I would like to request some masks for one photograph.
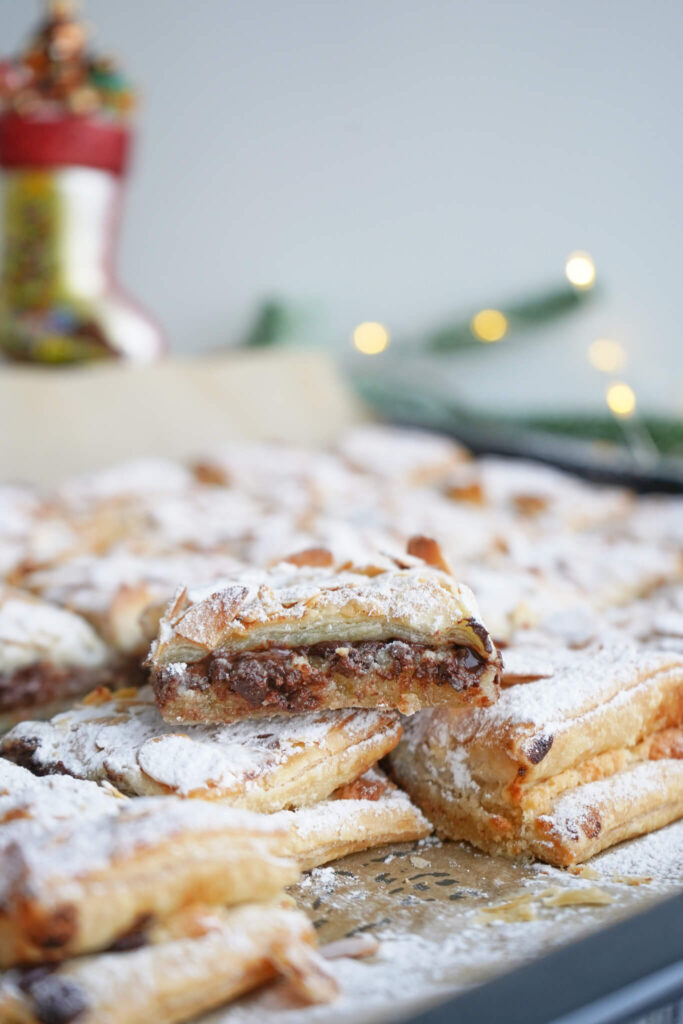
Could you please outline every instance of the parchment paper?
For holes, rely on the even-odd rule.
[[[653,902],[683,890],[683,820],[667,828],[616,847],[589,861],[587,878],[537,863],[516,862],[479,853],[466,844],[428,840],[354,855],[314,871],[291,891],[315,923],[321,944],[364,931],[380,939],[380,948],[376,956],[363,960],[340,960],[329,963],[343,988],[340,1000],[331,1006],[302,1008],[289,1001],[282,984],[270,988],[203,1019],[202,1024],[360,1024],[396,1018],[493,976],[645,908]],[[481,914],[485,908],[496,908],[521,895],[523,899],[514,914],[528,914],[533,919],[505,921],[498,916]],[[547,905],[568,890],[595,900],[596,891],[611,901],[602,905]]]
[[[346,386],[330,359],[318,352],[280,351],[271,353],[242,352],[209,358],[169,359],[149,367],[113,364],[76,368],[17,367],[0,363],[0,480],[53,485],[68,474],[93,471],[132,456],[190,457],[228,439],[282,439],[295,442],[326,442],[336,436],[344,427],[368,415]]]

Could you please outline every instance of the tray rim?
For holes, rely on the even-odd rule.
[[[594,1024],[624,1021],[683,997],[683,896],[682,892],[656,902],[645,910],[631,914],[616,923],[596,931],[436,1004],[428,1009],[396,1017],[407,1024],[478,1024],[504,1020],[506,1024]],[[632,996],[632,1004],[624,1007],[625,995]],[[505,1007],[504,1019],[500,1015],[500,1007]]]

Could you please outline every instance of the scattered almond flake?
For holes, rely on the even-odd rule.
[[[376,955],[380,949],[381,944],[371,933],[361,933],[326,944],[318,949],[321,955],[326,959],[351,958],[358,959]]]
[[[605,891],[593,886],[586,887],[557,889],[548,890],[544,893],[538,894],[544,906],[553,906],[560,907],[576,905],[605,905],[613,902],[613,897]]]
[[[412,865],[417,868],[427,868],[431,866],[429,861],[424,858],[417,855],[410,855],[409,859]]]
[[[385,856],[383,863],[388,864],[392,862],[395,858],[395,856],[396,855],[390,854],[386,857]]]
[[[611,877],[614,882],[631,886],[638,886],[644,884],[649,884],[653,882],[652,876],[638,876],[620,875],[616,874]]]
[[[597,880],[602,877],[598,871],[586,864],[573,866],[568,868],[568,872],[573,875],[586,879]]]
[[[478,919],[485,922],[490,923],[497,920],[510,922],[536,920],[537,912],[535,907],[536,895],[532,893],[526,893],[520,896],[496,905],[483,908],[479,913]]]

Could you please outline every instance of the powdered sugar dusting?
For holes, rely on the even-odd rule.
[[[207,795],[248,799],[251,788],[264,785],[304,750],[319,749],[325,757],[325,746],[335,734],[340,752],[377,735],[397,732],[397,718],[384,712],[357,709],[314,712],[303,715],[246,719],[227,725],[186,725],[180,731],[161,718],[148,687],[132,695],[79,705],[47,722],[23,722],[4,737],[1,748],[10,757],[26,743],[30,747],[32,764],[40,771],[64,770],[79,778],[107,779],[129,794],[142,795],[157,792],[150,779],[182,796],[203,792]]]

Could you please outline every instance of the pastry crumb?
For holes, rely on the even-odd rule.
[[[637,886],[643,884],[648,884],[653,882],[653,876],[633,876],[616,874],[611,877],[614,882],[631,886]]]
[[[545,906],[554,906],[558,907],[576,905],[604,905],[614,902],[610,894],[594,886],[582,888],[565,888],[555,887],[540,894],[542,902]]]

